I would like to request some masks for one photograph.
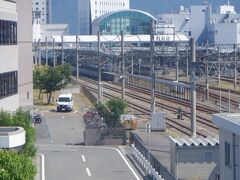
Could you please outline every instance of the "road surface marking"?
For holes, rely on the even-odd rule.
[[[82,157],[83,162],[86,162],[86,160],[83,154]]]
[[[41,180],[45,180],[45,162],[44,155],[43,154],[39,154],[41,158],[40,157],[41,161],[40,164],[41,162],[40,172],[40,176]]]
[[[91,175],[89,168],[86,168],[86,169],[88,176],[92,176]]]
[[[62,116],[63,119],[66,117]]]
[[[133,174],[137,180],[141,180],[140,179],[129,163],[119,149],[113,148],[114,149],[118,152],[126,164]]]

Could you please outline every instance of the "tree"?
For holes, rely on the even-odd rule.
[[[112,98],[114,99],[110,99],[105,105],[100,103],[97,106],[97,110],[99,114],[99,115],[103,117],[105,121],[109,128],[110,127],[115,127],[119,122],[121,114],[124,114],[127,107],[128,106],[127,101],[123,100],[119,98]]]
[[[6,151],[0,150],[0,179],[9,180],[14,180],[12,179],[19,180],[34,180],[36,173],[36,168],[31,158],[24,154],[19,154],[15,152],[11,151]]]
[[[55,67],[46,66],[42,67],[36,67],[34,70],[33,83],[34,81],[34,88],[39,89],[39,91],[42,91],[47,94],[48,98],[48,104],[51,102],[52,92],[59,90],[67,86],[71,79],[70,77],[71,73],[71,69],[69,65],[67,64],[63,64],[65,65],[59,65]]]
[[[29,114],[20,110],[18,110],[15,114],[11,114],[7,112],[1,111],[0,114],[0,126],[18,126],[23,127],[26,133],[26,142],[21,151],[19,152],[21,153],[31,157],[35,156],[36,150],[36,148],[34,144],[35,140],[35,129],[32,127],[31,122],[31,118]]]

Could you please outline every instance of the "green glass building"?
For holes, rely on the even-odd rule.
[[[92,22],[92,34],[96,34],[99,30],[100,34],[107,35],[115,35],[120,34],[121,30],[127,35],[136,35],[140,34],[145,35],[150,34],[152,29],[153,24],[155,24],[157,20],[157,19],[148,13],[142,11],[136,10],[119,10],[121,11],[116,11],[103,15],[96,19]]]

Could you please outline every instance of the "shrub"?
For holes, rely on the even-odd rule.
[[[31,118],[29,114],[20,110],[19,110],[14,114],[12,114],[7,112],[1,111],[0,114],[0,126],[18,126],[23,127],[26,133],[26,142],[23,148],[20,152],[21,153],[25,154],[31,157],[35,156],[36,150],[34,143],[35,139],[35,129],[32,127],[31,122]]]
[[[24,154],[19,154],[15,152],[9,151],[0,151],[0,179],[5,180],[33,180],[36,174],[36,168],[31,158]]]

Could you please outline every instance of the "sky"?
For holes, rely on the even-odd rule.
[[[164,13],[168,13],[172,11],[176,11],[180,5],[182,5],[189,8],[192,5],[198,5],[202,4],[203,0],[130,0],[130,8],[133,9],[137,9],[145,11],[151,14],[156,17],[159,14]],[[73,34],[76,32],[77,23],[77,0],[52,0],[52,12],[53,10],[52,19],[52,23],[65,23],[69,24],[70,29],[70,33]],[[213,12],[217,11],[216,10],[220,5],[227,4],[228,0],[208,0],[208,1],[210,5],[211,3]],[[230,4],[235,6],[236,11],[240,13],[240,0],[230,0]]]

